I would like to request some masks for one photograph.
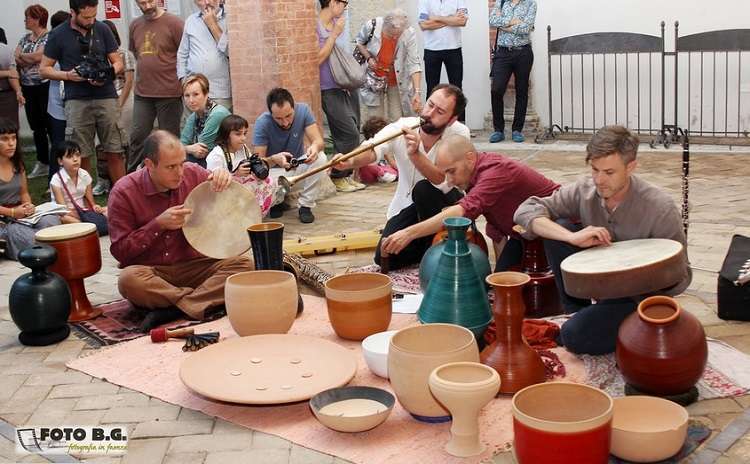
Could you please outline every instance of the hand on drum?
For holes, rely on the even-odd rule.
[[[176,230],[182,228],[186,221],[187,216],[192,213],[192,209],[183,207],[185,205],[177,205],[167,209],[156,218],[156,222],[162,229],[169,230]]]
[[[212,190],[215,192],[220,192],[226,190],[229,186],[232,181],[232,175],[228,170],[224,169],[217,169],[208,176],[207,180],[211,182]]]
[[[412,238],[406,229],[402,229],[383,239],[381,246],[381,255],[386,256],[400,253],[403,249],[411,243]]]
[[[571,244],[581,248],[587,248],[602,245],[609,245],[613,242],[609,232],[606,228],[593,226],[589,226],[581,230],[573,233],[568,241]]]

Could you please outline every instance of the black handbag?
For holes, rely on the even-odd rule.
[[[750,237],[739,235],[734,235],[718,277],[717,300],[719,318],[726,320],[750,321],[750,272]]]

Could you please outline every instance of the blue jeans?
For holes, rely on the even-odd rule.
[[[573,313],[572,317],[562,326],[559,341],[568,351],[579,354],[599,355],[614,352],[619,328],[624,319],[636,310],[638,302],[635,298],[624,298],[601,300],[593,304],[588,300],[572,297],[566,293],[561,273],[560,265],[563,260],[581,249],[567,243],[553,240],[544,240],[545,251],[550,266],[553,270],[562,305],[566,313]],[[576,231],[581,229],[580,225],[575,225],[566,220],[557,220],[558,224],[572,231]]]

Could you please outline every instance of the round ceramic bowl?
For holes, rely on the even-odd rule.
[[[682,447],[687,435],[688,413],[685,408],[671,401],[660,398],[648,396],[630,396],[615,399],[612,426],[612,438],[611,453],[619,458],[634,462],[651,462],[664,460],[677,454]]]
[[[377,333],[369,336],[362,341],[362,349],[364,358],[369,369],[376,375],[383,378],[388,379],[388,355],[390,340],[397,331],[389,331]]]
[[[392,312],[392,282],[387,275],[376,273],[352,273],[334,277],[325,282],[325,293],[328,311],[329,319],[336,334],[340,337],[346,339],[360,341],[370,335],[387,330],[391,320]]]
[[[613,400],[607,393],[589,386],[566,382],[551,382],[527,387],[519,391],[513,396],[512,405],[514,440],[514,451],[519,464],[536,464],[546,462],[554,462],[558,464],[607,463],[609,454],[612,417],[613,413]]]
[[[436,368],[444,364],[463,361],[472,362],[479,362],[478,347],[472,331],[457,325],[436,323],[410,327],[400,330],[391,338],[388,356],[388,373],[393,390],[402,406],[418,420],[426,422],[445,422],[450,420],[449,412],[431,395],[428,383],[430,373]]]
[[[293,323],[297,313],[298,290],[296,280],[293,274],[284,271],[268,270],[239,272],[227,278],[225,286],[225,303],[228,317],[233,328],[239,336],[246,336],[264,334],[280,334],[287,333]]]
[[[372,429],[385,421],[390,414],[395,403],[395,398],[391,393],[377,388],[361,386],[353,386],[330,389],[322,392],[313,397],[309,403],[311,409],[316,418],[327,427],[340,432],[360,432]]]

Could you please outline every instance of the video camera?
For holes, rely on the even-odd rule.
[[[94,41],[93,29],[90,38],[79,37],[79,43],[82,56],[82,60],[80,64],[73,69],[81,77],[93,81],[104,82],[114,80],[115,76],[114,69],[105,54],[97,53],[92,45]]]

